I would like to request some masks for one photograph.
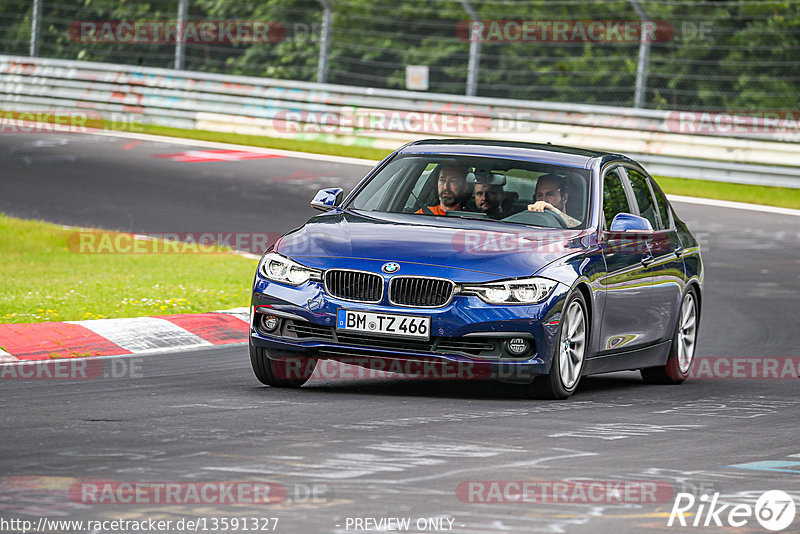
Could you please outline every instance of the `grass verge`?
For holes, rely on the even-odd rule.
[[[139,131],[143,133],[207,141],[227,143],[295,151],[374,160],[380,160],[392,152],[391,150],[355,145],[344,145],[319,141],[279,138],[223,132],[184,129],[150,125],[143,125]]]
[[[168,314],[205,312],[249,305],[249,292],[257,261],[231,254],[229,250],[216,247],[200,253],[83,253],[73,245],[75,231],[52,224],[13,218],[0,214],[0,275],[3,282],[0,288],[0,323],[19,323],[133,317]],[[142,242],[142,251],[153,243]],[[126,234],[108,233],[112,236]]]
[[[665,193],[704,198],[742,202],[788,208],[800,209],[800,189],[737,184],[712,181],[663,177],[656,176],[657,181]]]

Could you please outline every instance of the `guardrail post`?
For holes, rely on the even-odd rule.
[[[42,8],[41,4],[43,0],[33,0],[30,47],[30,57],[37,57],[39,53],[39,43],[40,25]]]
[[[182,70],[184,66],[185,45],[184,41],[184,37],[186,33],[186,23],[188,8],[188,0],[179,0],[178,4],[177,21],[177,31],[175,52],[174,67],[177,70]]]
[[[473,38],[473,26],[480,23],[476,12],[468,0],[459,0],[470,18],[469,35],[470,44],[469,53],[468,71],[466,89],[466,96],[476,96],[476,91],[479,67],[480,51],[480,40]]]
[[[326,83],[328,71],[328,58],[330,46],[332,21],[332,12],[329,0],[317,0],[323,6],[323,17],[321,29],[319,57],[318,61],[317,80],[318,83]]]
[[[637,71],[633,108],[640,108],[644,107],[646,96],[646,84],[649,56],[650,43],[644,30],[644,24],[648,17],[638,0],[629,0],[640,20],[640,39],[637,66]]]

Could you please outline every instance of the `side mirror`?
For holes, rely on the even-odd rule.
[[[645,218],[628,213],[619,213],[614,217],[609,230],[613,232],[653,232],[652,226],[649,220]]]
[[[343,194],[343,188],[329,188],[327,189],[322,189],[318,192],[310,203],[311,207],[323,211],[328,211],[338,206],[341,202]]]

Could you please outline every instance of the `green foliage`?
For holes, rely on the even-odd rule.
[[[800,83],[800,2],[784,0],[739,1],[650,0],[641,2],[649,20],[662,21],[674,30],[670,38],[651,43],[645,107],[665,109],[759,110],[797,110],[800,105],[797,88]],[[429,65],[431,92],[464,94],[470,43],[456,29],[470,18],[459,1],[451,0],[332,0],[333,20],[328,82],[386,88],[405,88],[405,65]],[[510,42],[482,42],[478,94],[491,97],[629,106],[633,103],[639,45],[635,42]],[[286,30],[285,39],[270,43],[186,43],[185,68],[192,70],[312,81],[316,79],[322,9],[317,0],[265,0],[257,3],[238,0],[190,0],[190,21],[220,20],[268,21],[280,23]],[[170,67],[174,60],[174,44],[84,43],[71,39],[67,30],[74,21],[175,21],[178,0],[135,1],[93,0],[44,1],[41,56]],[[471,0],[481,20],[520,21],[589,20],[635,21],[638,17],[629,1],[505,0]],[[29,43],[32,0],[9,0],[0,4],[0,51],[26,55]]]

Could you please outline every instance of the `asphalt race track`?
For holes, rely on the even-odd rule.
[[[123,138],[72,134],[68,136],[15,134],[0,136],[0,156],[2,163],[0,193],[0,212],[21,217],[42,219],[70,225],[83,225],[121,231],[148,233],[191,232],[265,232],[281,234],[304,222],[313,213],[308,203],[320,188],[345,182],[350,188],[368,171],[370,167],[306,160],[301,163],[285,158],[213,162],[178,162],[161,156],[193,151],[213,155],[195,147],[161,143],[149,143]]]
[[[410,518],[409,532],[686,532],[724,531],[702,513],[697,528],[666,526],[677,492],[693,493],[698,503],[685,514],[693,522],[703,495],[719,494],[717,504],[754,504],[763,491],[788,491],[800,508],[800,389],[798,379],[692,379],[677,387],[644,385],[636,372],[585,378],[575,397],[563,402],[524,400],[512,386],[479,382],[315,378],[298,391],[261,387],[252,374],[245,345],[204,350],[100,360],[112,376],[90,380],[0,380],[0,519],[131,519],[204,520],[208,532],[218,518],[278,518],[276,532],[381,532],[369,519]],[[289,158],[192,163],[154,156],[198,150],[189,146],[88,135],[0,135],[0,212],[15,216],[137,232],[284,232],[316,213],[307,204],[318,188],[334,185],[350,188],[368,169],[362,166]],[[677,203],[676,208],[702,242],[706,273],[706,288],[696,365],[714,358],[749,358],[747,366],[764,359],[798,362],[800,339],[800,217]],[[275,504],[126,504],[109,500],[95,503],[75,491],[89,481],[151,483],[224,481],[273,484],[287,495]],[[490,496],[491,481],[548,481],[543,485],[582,480],[603,484],[652,483],[661,489],[647,498],[610,492],[603,498],[581,497],[570,491],[542,502],[478,502]],[[744,526],[727,532],[765,532],[753,515]],[[785,532],[798,532],[799,516]],[[726,522],[730,507],[718,516]]]

